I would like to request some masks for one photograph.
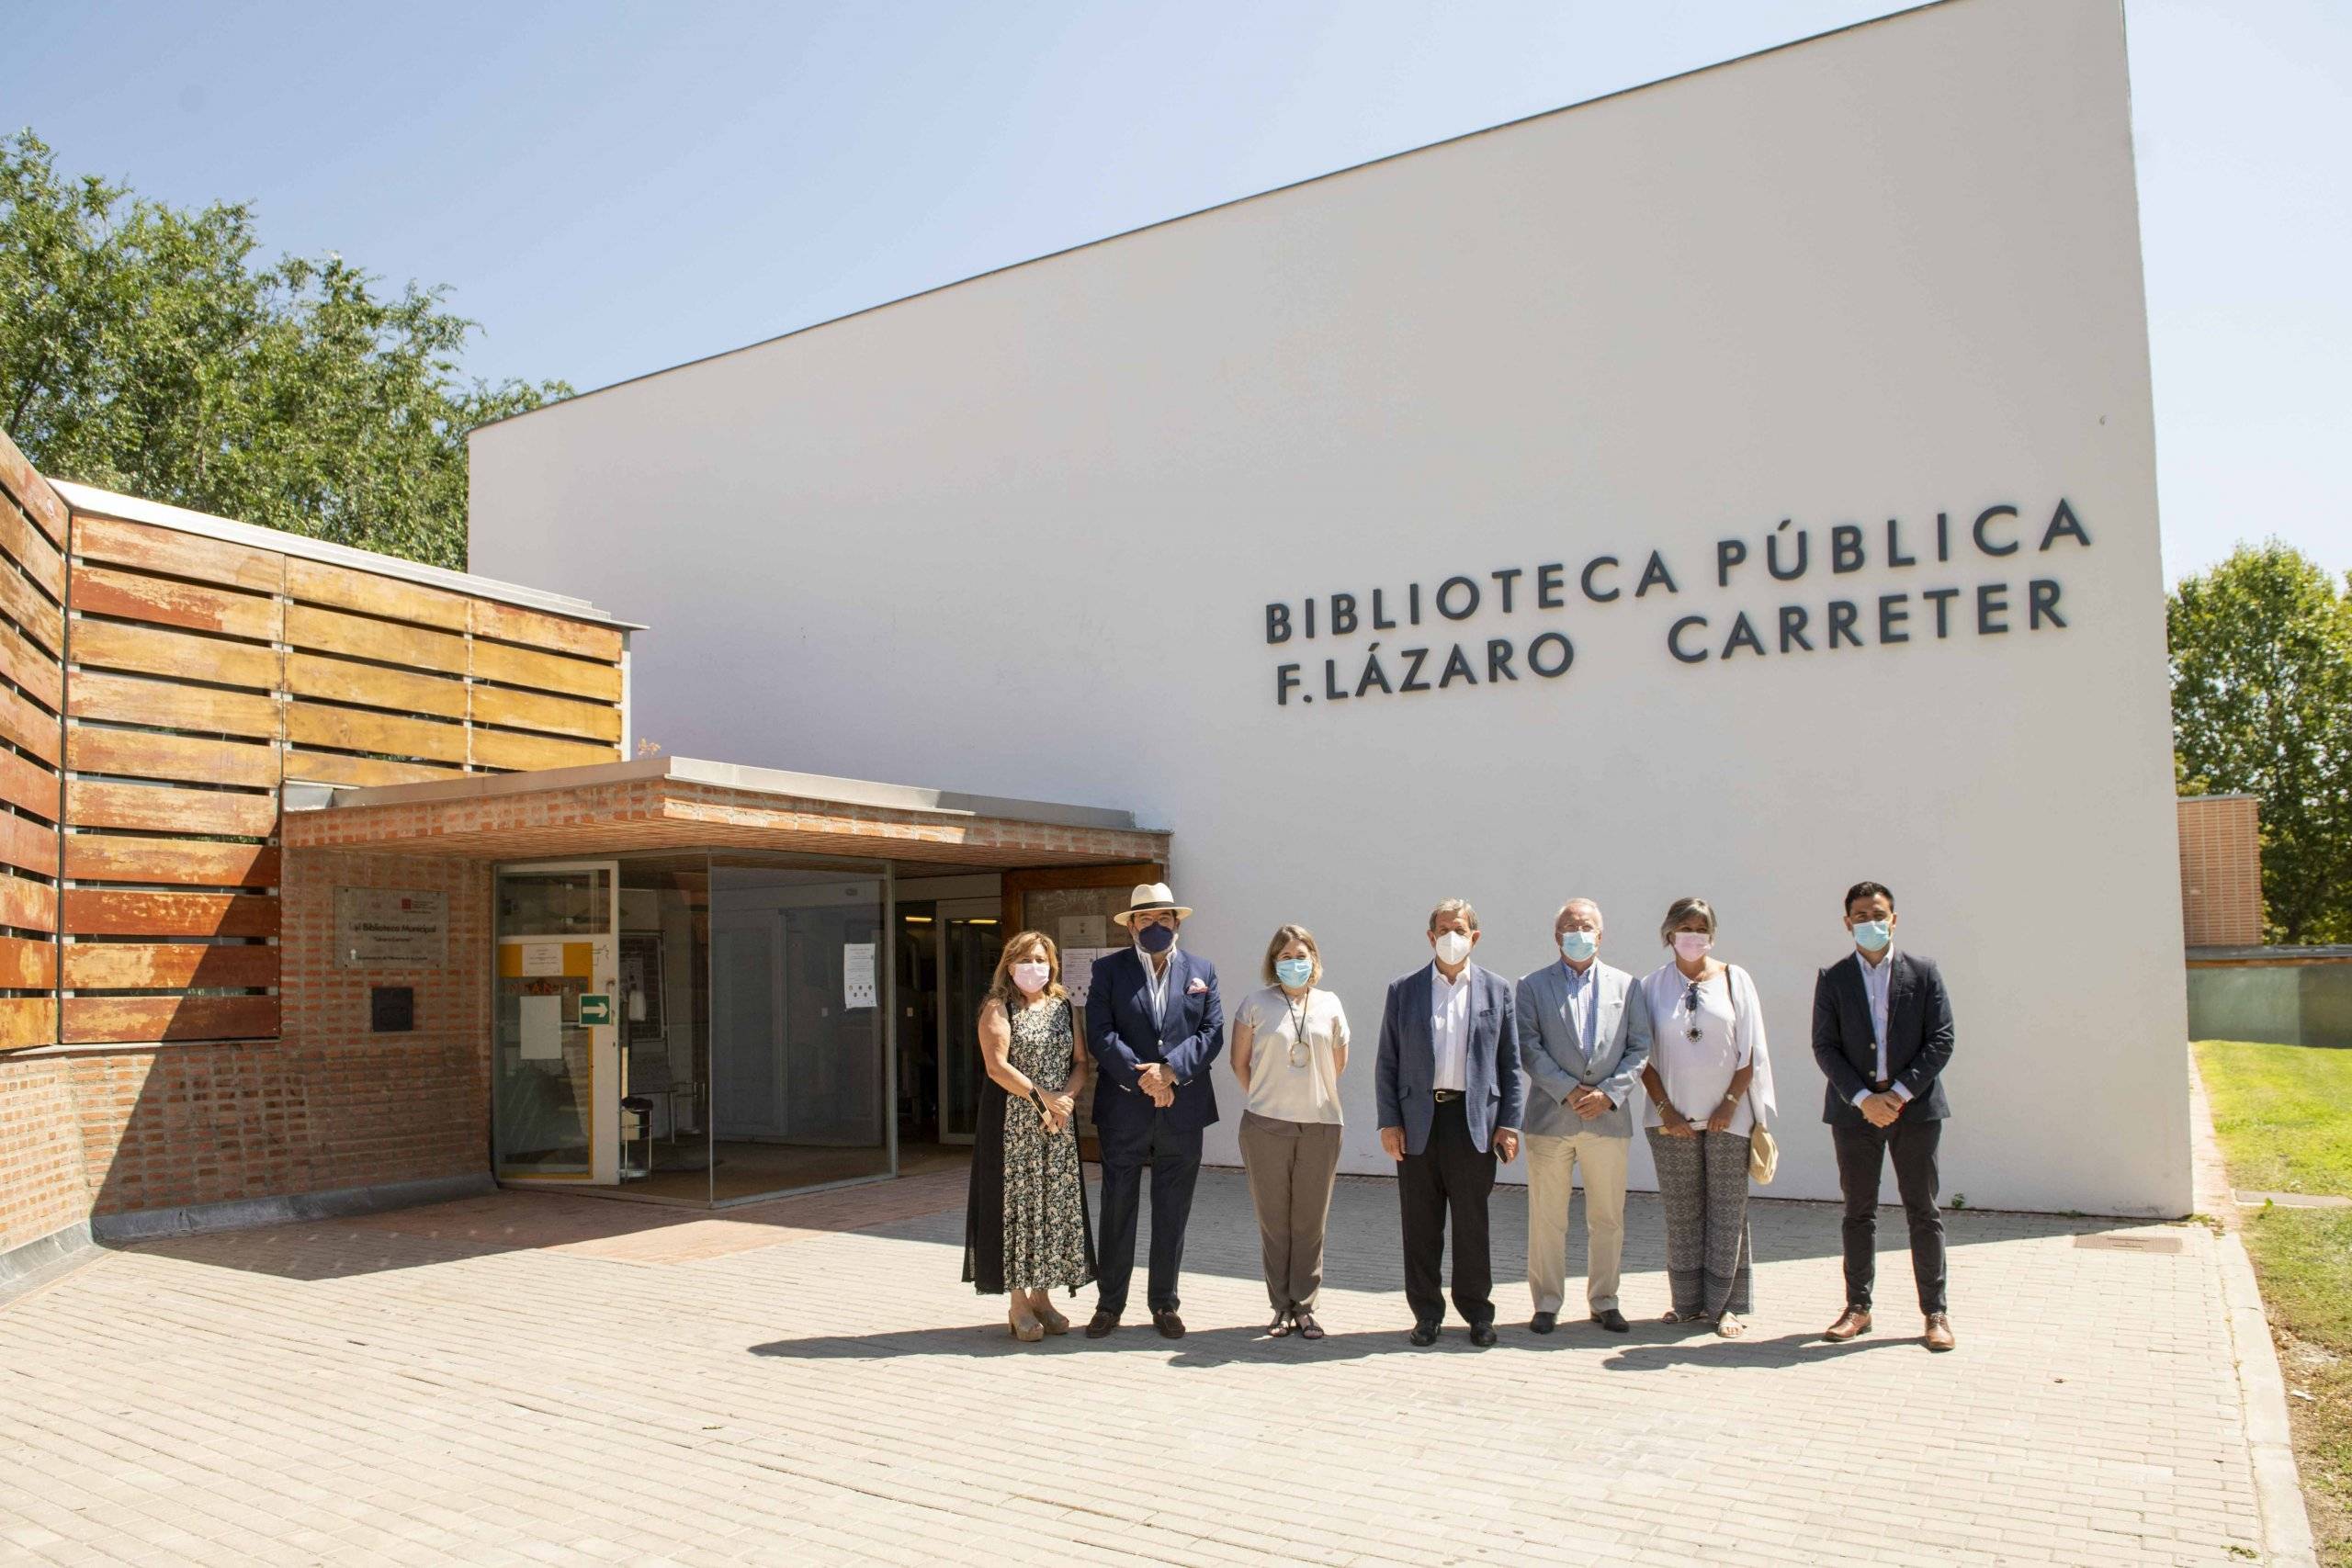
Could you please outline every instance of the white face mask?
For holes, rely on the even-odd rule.
[[[1442,963],[1451,965],[1464,963],[1471,950],[1474,942],[1470,935],[1456,931],[1447,931],[1437,937],[1435,944],[1436,954]]]
[[[1016,987],[1025,995],[1035,995],[1043,991],[1050,980],[1050,965],[1044,962],[1030,961],[1015,963],[1011,969],[1011,976]]]
[[[1682,931],[1674,933],[1671,941],[1677,955],[1687,962],[1695,961],[1702,957],[1712,949],[1713,938],[1703,931]]]

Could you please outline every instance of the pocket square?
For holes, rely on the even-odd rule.
[[[1188,987],[1188,994],[1206,994],[1210,987],[1205,980],[1196,977],[1191,981]]]

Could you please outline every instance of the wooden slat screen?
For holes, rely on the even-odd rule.
[[[62,795],[67,509],[6,436],[0,434],[0,1051],[52,1043],[58,1029],[60,824]]]
[[[63,840],[49,826],[50,908],[62,917],[61,1037],[66,1043],[266,1038],[277,1033],[279,801],[286,780],[359,786],[616,760],[624,732],[619,630],[370,571],[153,525],[75,513],[70,558],[52,574],[68,592],[56,615],[72,659],[63,682]],[[0,692],[0,742],[56,711],[22,684]],[[0,824],[0,867],[41,852],[40,824]],[[0,588],[0,622],[45,629],[37,599]],[[35,960],[0,941],[0,984]],[[0,794],[38,782],[0,755]],[[58,797],[53,742],[48,789],[53,825]],[[8,680],[10,649],[0,648],[0,683]]]

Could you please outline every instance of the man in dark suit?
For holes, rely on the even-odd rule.
[[[1939,970],[1931,961],[1894,949],[1895,913],[1892,893],[1880,883],[1864,881],[1847,891],[1844,919],[1856,950],[1818,973],[1814,1009],[1813,1052],[1827,1080],[1824,1119],[1831,1126],[1845,1205],[1843,1236],[1847,1307],[1825,1337],[1842,1343],[1870,1330],[1875,1255],[1875,1221],[1883,1166],[1890,1155],[1908,1224],[1913,1266],[1928,1349],[1951,1350],[1956,1343],[1947,1310],[1944,1231],[1937,1203],[1939,1145],[1950,1107],[1939,1077],[1955,1047],[1952,1011]]]
[[[1133,946],[1094,962],[1087,1001],[1087,1044],[1101,1071],[1091,1108],[1102,1154],[1102,1214],[1098,1252],[1098,1306],[1084,1333],[1097,1339],[1115,1331],[1125,1312],[1134,1265],[1143,1167],[1151,1168],[1152,1229],[1147,1301],[1159,1333],[1170,1340],[1184,1336],[1177,1287],[1185,1232],[1202,1156],[1203,1130],[1218,1118],[1209,1067],[1224,1045],[1224,1022],[1214,965],[1176,950],[1178,928],[1193,910],[1176,903],[1166,884],[1135,886],[1129,909],[1112,917],[1133,937]]]
[[[1496,1343],[1487,1208],[1498,1162],[1516,1159],[1524,1098],[1512,982],[1467,960],[1479,937],[1476,911],[1463,899],[1446,899],[1431,912],[1427,933],[1435,961],[1392,983],[1387,991],[1377,1058],[1376,1092],[1382,1145],[1397,1166],[1407,1299],[1415,1318],[1411,1344],[1434,1345],[1445,1309],[1439,1270],[1450,1217],[1453,1232],[1453,1300],[1478,1347]]]

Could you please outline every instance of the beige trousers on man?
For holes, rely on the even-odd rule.
[[[1597,1313],[1618,1306],[1629,1138],[1582,1133],[1563,1136],[1529,1134],[1525,1138],[1529,1174],[1528,1278],[1535,1312],[1559,1313],[1565,1298],[1566,1236],[1576,1170],[1580,1167],[1587,1197],[1588,1256],[1587,1296],[1590,1311]]]

